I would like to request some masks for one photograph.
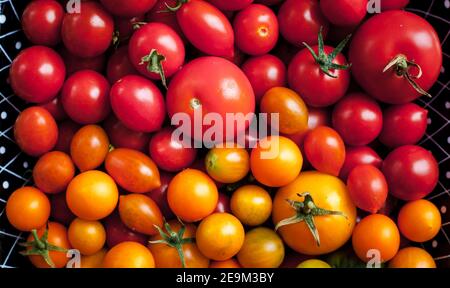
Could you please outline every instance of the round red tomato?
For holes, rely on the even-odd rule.
[[[150,138],[150,133],[137,132],[129,129],[119,120],[113,115],[110,115],[103,124],[103,126],[109,138],[112,145],[116,148],[127,148],[137,150],[142,152],[146,152]]]
[[[111,56],[108,61],[107,68],[107,77],[111,85],[112,85],[119,80],[125,76],[130,75],[137,75],[138,73],[132,64],[129,58],[128,51],[128,46],[122,46],[115,51]]]
[[[278,41],[279,31],[277,18],[274,12],[269,8],[263,5],[257,4],[252,4],[241,11],[235,16],[233,24],[235,35],[235,39],[237,47],[246,54],[255,55],[260,55],[265,54],[272,50]]]
[[[10,83],[15,94],[26,101],[34,103],[45,103],[55,98],[62,87],[65,79],[66,71],[64,63],[61,57],[52,49],[42,46],[33,46],[23,50],[14,60],[11,65],[10,72]]]
[[[102,0],[100,1],[103,5],[111,14],[122,17],[126,18],[130,18],[135,16],[142,15],[149,11],[155,4],[157,0],[128,0],[125,2],[122,0]]]
[[[14,127],[14,136],[17,144],[22,151],[31,156],[39,156],[51,150],[55,147],[58,137],[58,128],[54,119],[46,109],[37,106],[35,107],[31,107],[26,109],[21,112],[16,120]]]
[[[165,116],[165,106],[163,96],[156,85],[150,81],[140,76],[130,75],[121,79],[112,86],[110,94],[111,105],[115,114],[124,125],[130,129],[139,132],[153,132],[159,130],[163,123]]]
[[[410,0],[381,0],[381,9],[382,11],[393,10],[402,9],[408,5]]]
[[[75,175],[75,167],[69,155],[58,151],[53,151],[43,155],[37,162],[33,169],[33,179],[36,186],[43,192],[53,194],[64,192],[68,185]]]
[[[348,176],[352,169],[359,165],[364,164],[368,164],[372,165],[377,168],[381,169],[382,160],[375,150],[367,146],[360,146],[358,147],[347,147],[346,150],[345,161],[341,170],[339,176],[342,180],[346,181]]]
[[[71,75],[76,72],[83,70],[92,70],[97,72],[102,73],[105,65],[106,58],[105,54],[101,54],[97,56],[89,58],[83,58],[75,55],[69,52],[66,48],[62,47],[58,51],[63,59],[66,66],[67,76]]]
[[[241,10],[249,6],[253,1],[254,0],[229,0],[225,1],[221,0],[207,0],[210,2],[215,6],[221,10],[228,11],[232,11]]]
[[[79,5],[81,9],[80,13],[66,13],[63,20],[62,27],[62,39],[65,46],[70,52],[80,57],[87,58],[98,56],[106,51],[112,42],[112,40],[114,29],[114,23],[112,18],[102,7],[99,3],[93,2],[83,2]],[[127,5],[120,5],[121,10]]]
[[[39,1],[32,1],[25,9],[22,15],[22,27],[26,36],[33,44],[40,45],[53,46],[59,43],[61,39],[61,27],[64,14],[64,9],[59,2],[52,0],[43,0]]]
[[[419,146],[411,145],[405,145],[394,150],[383,160],[382,171],[385,176],[389,186],[389,192],[394,196],[402,200],[409,201],[421,199],[433,191],[437,184],[439,176],[439,169],[437,161],[430,152]]]
[[[353,38],[349,52],[353,75],[361,87],[372,96],[381,101],[392,104],[401,104],[410,102],[426,92],[438,78],[442,64],[442,52],[439,38],[434,29],[425,19],[412,13],[403,11],[389,11],[374,16],[364,23],[357,31]]]
[[[54,118],[57,121],[61,121],[66,119],[67,115],[65,111],[61,102],[61,97],[57,97],[55,98],[49,102],[43,104],[37,105],[39,106],[46,109]]]
[[[158,233],[158,230],[154,226],[162,227],[163,223],[162,215],[156,203],[148,196],[140,194],[129,194],[124,196],[120,196],[118,211],[119,210],[120,217],[125,225],[132,230],[148,235],[154,235]]]
[[[363,20],[367,13],[368,0],[320,0],[320,4],[321,10],[325,17],[333,24],[339,26],[356,26]]]

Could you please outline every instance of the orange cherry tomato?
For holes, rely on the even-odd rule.
[[[390,261],[388,267],[391,268],[436,268],[436,264],[432,256],[428,252],[423,249],[415,247],[407,247],[399,250],[395,257]]]
[[[401,233],[408,239],[415,242],[425,242],[434,238],[440,230],[441,226],[441,216],[437,207],[429,201],[422,199],[406,203],[401,209],[398,216],[398,226]]]
[[[99,220],[104,218],[113,212],[117,204],[119,196],[118,189],[113,179],[107,174],[103,172],[94,170],[78,174],[70,183],[67,189],[66,196],[66,201],[70,210],[78,217],[85,220]]]
[[[266,92],[261,101],[260,108],[262,113],[267,113],[269,124],[270,122],[270,114],[275,113],[279,113],[279,132],[289,135],[308,130],[308,109],[300,96],[293,90],[283,87],[274,87]]]
[[[47,222],[50,215],[51,206],[49,200],[45,194],[39,190],[33,187],[22,187],[13,192],[10,196],[6,204],[6,215],[10,224],[17,229],[23,231],[30,231],[33,229],[38,229],[44,226]]]
[[[101,249],[101,250],[91,255],[82,255],[81,257],[80,268],[102,268],[102,266],[103,260],[107,252],[107,250],[105,249]]]
[[[175,176],[172,180],[169,185],[167,196],[168,202],[171,209],[181,220],[188,222],[196,222],[211,214],[215,209],[217,205],[219,196],[216,184],[213,181],[207,174],[195,169],[186,169]]]
[[[222,261],[211,261],[209,268],[217,268],[221,269],[236,268],[241,268],[241,267],[238,261],[233,258],[230,259]]]
[[[245,185],[236,190],[232,195],[230,202],[231,210],[232,212],[243,224],[253,226],[257,226],[264,223],[270,216],[272,211],[272,200],[270,195],[267,191],[260,187],[255,185]]]
[[[126,226],[134,231],[148,235],[154,235],[158,233],[158,230],[153,226],[156,225],[160,228],[163,224],[163,216],[157,204],[148,196],[140,194],[129,194],[124,196],[120,196],[119,206],[118,210],[122,221]]]
[[[214,213],[202,220],[198,227],[196,234],[196,243],[201,253],[212,260],[221,261],[229,259],[236,255],[241,248],[244,242],[244,229],[240,221],[233,215],[226,213]]]
[[[158,168],[151,158],[141,152],[135,150],[124,148],[118,148],[108,153],[105,162],[105,167],[109,175],[113,177],[117,184],[126,190],[133,193],[147,193],[161,186],[160,174]]]
[[[38,160],[33,170],[33,179],[36,186],[43,192],[53,194],[64,192],[68,185],[75,175],[75,168],[71,158],[65,153],[57,151],[53,151],[45,154]]]
[[[110,249],[106,254],[103,260],[103,267],[106,268],[155,268],[155,264],[153,256],[149,249],[143,245],[136,242],[125,241],[119,244]]]
[[[74,249],[78,249],[82,255],[92,255],[100,251],[103,247],[105,243],[106,239],[106,234],[105,229],[102,224],[98,221],[93,221],[83,220],[79,218],[75,218],[72,222],[69,227],[68,232],[68,237],[71,245]]]
[[[400,245],[400,233],[395,223],[387,216],[379,214],[373,214],[362,219],[355,227],[352,238],[352,243],[354,251],[361,260],[365,262],[369,261],[373,256],[369,249],[380,253],[380,257],[382,262],[390,261],[397,253]]]
[[[247,150],[243,148],[235,147],[230,146],[230,148],[226,147],[215,147],[209,151],[205,158],[205,166],[208,174],[215,180],[222,183],[234,183],[239,181],[245,177],[248,173],[250,169],[249,158]]]
[[[78,168],[82,172],[95,169],[103,163],[109,151],[109,140],[107,134],[100,126],[94,125],[88,125],[79,129],[72,138],[70,149],[70,153],[73,161]]]
[[[251,170],[255,178],[261,183],[267,186],[274,187],[279,187],[284,186],[295,180],[301,170],[303,163],[303,158],[299,148],[292,140],[282,136],[269,136],[258,143],[251,153]]]

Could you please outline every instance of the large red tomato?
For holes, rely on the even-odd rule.
[[[103,5],[111,14],[122,17],[126,18],[130,18],[136,16],[142,15],[149,11],[153,7],[157,1],[155,0],[129,0],[125,1],[121,0],[102,0],[100,1]]]
[[[375,98],[386,103],[399,104],[410,102],[422,94],[427,96],[427,92],[438,78],[442,64],[442,53],[440,41],[433,27],[424,19],[412,13],[403,11],[389,11],[377,15],[371,18],[360,27],[353,38],[349,52],[353,75],[362,88]]]

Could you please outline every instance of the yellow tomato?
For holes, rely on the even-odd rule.
[[[106,239],[106,233],[104,228],[102,224],[98,221],[93,221],[83,220],[79,218],[75,218],[72,222],[69,227],[68,232],[68,237],[71,244],[74,249],[78,249],[82,255],[92,255],[96,253],[102,249],[105,243]]]
[[[102,268],[102,266],[103,260],[107,252],[107,250],[106,249],[102,249],[94,254],[88,256],[86,255],[82,255],[81,258],[80,268]]]
[[[317,259],[310,259],[300,263],[297,267],[298,268],[331,268],[331,266],[327,263],[321,260]]]
[[[389,263],[389,268],[436,268],[436,264],[433,258],[428,252],[423,249],[415,247],[406,247],[408,248],[401,249],[396,255]]]
[[[267,191],[260,187],[255,185],[245,185],[236,190],[231,197],[230,204],[232,212],[243,224],[253,226],[257,226],[265,222],[269,218],[272,211],[272,200],[270,195]]]
[[[250,169],[249,158],[247,150],[243,148],[235,147],[216,147],[209,151],[205,158],[205,164],[208,174],[214,179],[219,182],[224,183],[233,183],[238,181],[244,178],[248,173]]]

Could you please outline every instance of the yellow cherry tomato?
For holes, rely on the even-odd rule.
[[[267,191],[260,187],[255,185],[245,185],[236,190],[232,195],[230,202],[231,210],[232,212],[243,224],[251,226],[257,226],[263,223],[270,217],[272,210],[272,200],[270,195]]]
[[[317,259],[310,259],[300,263],[297,267],[298,268],[331,268],[331,266],[327,263],[321,260]]]

